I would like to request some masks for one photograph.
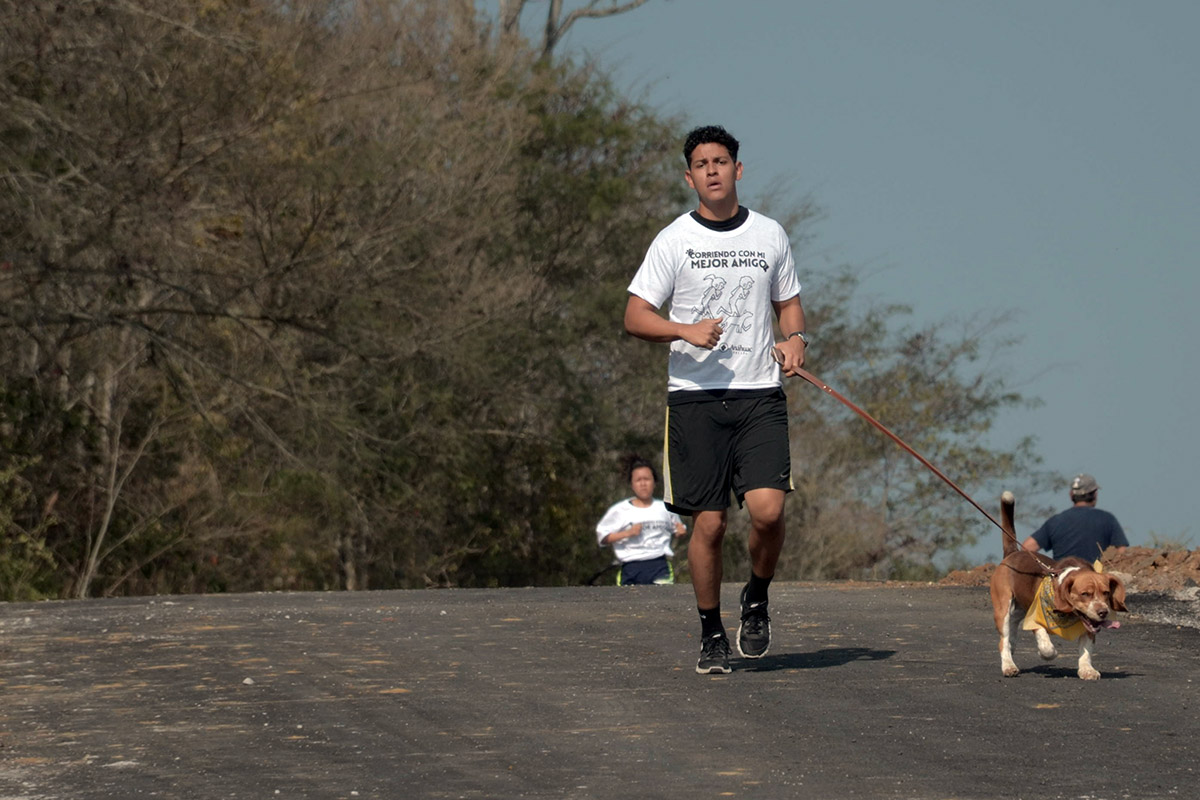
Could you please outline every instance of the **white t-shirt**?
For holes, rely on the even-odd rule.
[[[781,370],[769,353],[775,343],[773,330],[774,310],[772,304],[799,295],[800,288],[787,234],[777,222],[751,210],[745,223],[732,231],[714,231],[697,222],[689,212],[680,216],[657,235],[627,290],[658,308],[670,300],[669,319],[689,325],[705,318],[723,318],[724,333],[714,350],[696,347],[680,339],[671,343],[668,367],[668,390],[761,389],[782,386]]]
[[[636,536],[619,540],[612,544],[616,558],[622,562],[647,560],[661,556],[674,556],[670,544],[678,523],[682,522],[680,516],[668,510],[662,500],[653,499],[649,507],[641,508],[632,503],[633,498],[627,498],[610,507],[596,526],[597,539],[601,542],[610,534],[622,531],[638,523],[642,524],[641,532]]]

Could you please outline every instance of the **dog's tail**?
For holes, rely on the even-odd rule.
[[[1012,492],[1007,490],[1002,493],[1001,500],[1001,523],[1003,534],[1003,555],[1006,556],[1019,550],[1020,546],[1016,536],[1014,522],[1014,514],[1015,498]]]

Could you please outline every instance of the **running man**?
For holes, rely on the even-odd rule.
[[[664,499],[669,510],[694,517],[688,557],[701,625],[702,651],[695,670],[700,674],[730,672],[730,645],[720,615],[720,592],[723,570],[721,554],[731,491],[752,519],[749,545],[752,573],[740,596],[739,653],[746,658],[761,658],[770,646],[768,591],[784,541],[784,498],[792,488],[786,402],[779,365],[772,358],[774,316],[784,334],[777,348],[782,358],[782,373],[791,377],[804,365],[807,342],[799,285],[787,234],[777,222],[738,204],[737,184],[743,173],[738,141],[721,126],[705,126],[689,132],[684,145],[685,180],[698,197],[698,209],[682,215],[657,234],[630,285],[624,323],[628,333],[651,342],[669,343]],[[736,320],[711,316],[713,285],[736,287]],[[665,319],[658,310],[669,302],[670,312]]]

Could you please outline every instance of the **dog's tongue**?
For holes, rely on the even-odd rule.
[[[1091,620],[1084,618],[1085,627],[1094,633],[1100,629],[1107,628],[1115,629],[1120,628],[1121,624],[1119,621],[1109,620],[1099,623],[1092,622]]]

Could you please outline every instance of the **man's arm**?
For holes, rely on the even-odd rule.
[[[1023,550],[1035,553],[1040,550],[1040,546],[1034,538],[1031,536],[1026,538],[1022,544],[1022,548]]]
[[[639,338],[653,342],[670,342],[682,339],[695,346],[707,349],[713,349],[719,341],[723,330],[721,323],[724,318],[704,319],[692,324],[677,323],[661,316],[653,305],[642,297],[630,294],[624,318],[624,325],[627,332]]]
[[[787,337],[791,332],[805,332],[805,316],[799,294],[783,301],[772,301],[779,324],[782,336]],[[776,347],[783,357],[782,365],[784,374],[790,376],[796,376],[795,370],[804,366],[806,351],[805,342],[798,336],[794,336],[781,342]]]

